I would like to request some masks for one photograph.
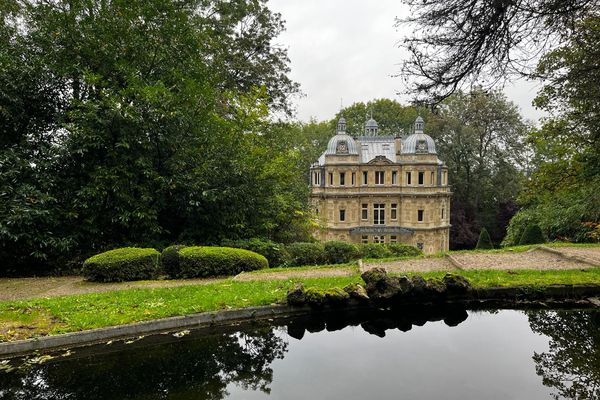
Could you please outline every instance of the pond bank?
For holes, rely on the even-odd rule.
[[[564,285],[473,288],[464,278],[449,274],[441,282],[431,283],[420,278],[412,278],[388,276],[383,270],[375,270],[363,275],[366,288],[356,283],[348,285],[345,289],[333,288],[316,289],[323,295],[317,303],[309,300],[311,290],[298,285],[288,292],[288,305],[276,305],[209,312],[166,318],[37,338],[0,343],[0,358],[9,358],[31,353],[85,346],[120,339],[132,338],[136,340],[147,335],[213,327],[224,327],[303,315],[322,314],[336,315],[359,310],[370,310],[374,313],[383,308],[398,309],[398,313],[414,314],[423,307],[436,307],[447,310],[450,320],[460,319],[466,309],[486,309],[569,308],[600,308],[600,285]],[[305,300],[299,301],[293,294],[302,291]],[[417,282],[424,283],[420,290]],[[340,300],[340,292],[345,293]]]

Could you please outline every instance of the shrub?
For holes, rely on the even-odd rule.
[[[95,255],[87,259],[83,264],[82,272],[85,278],[91,281],[100,282],[112,282],[142,280],[155,278],[159,271],[159,258],[160,254],[157,250],[149,248],[120,248]]]
[[[162,251],[160,259],[161,266],[164,273],[170,276],[175,275],[179,269],[180,258],[179,251],[188,246],[182,245],[172,245],[167,247]]]
[[[382,244],[369,243],[367,244],[361,244],[360,251],[361,257],[366,258],[385,258],[394,256],[394,254],[386,245]]]
[[[289,265],[295,266],[306,265],[317,265],[326,262],[326,258],[324,245],[320,243],[297,242],[287,245],[286,249],[289,254],[290,260]]]
[[[289,255],[284,245],[272,241],[267,239],[255,238],[250,239],[232,240],[226,240],[222,242],[223,246],[249,250],[262,255],[267,258],[270,267],[272,268],[284,266],[289,262]]]
[[[225,247],[194,246],[196,247],[187,247],[179,250],[179,263],[178,270],[170,276],[176,278],[188,278],[217,276],[234,275],[246,271],[268,268],[268,262],[266,258],[261,255],[248,250]]]
[[[494,247],[489,234],[486,228],[485,227],[481,229],[478,241],[476,247],[476,249],[493,249]]]
[[[411,257],[423,255],[423,252],[416,247],[410,245],[399,243],[391,243],[386,245],[387,249],[395,256],[411,256]]]
[[[519,245],[523,245],[536,244],[545,243],[545,239],[540,227],[536,224],[529,224],[525,229],[520,239]]]
[[[341,241],[329,241],[324,244],[324,248],[326,260],[327,263],[335,264],[346,263],[359,258],[359,253],[358,248],[354,245],[350,243]]]

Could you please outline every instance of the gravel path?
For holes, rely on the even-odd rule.
[[[556,250],[566,255],[571,256],[575,256],[584,257],[595,263],[600,266],[600,247],[556,247],[552,250]]]
[[[436,258],[424,258],[409,260],[386,262],[372,262],[363,264],[363,271],[378,267],[383,268],[388,272],[409,272],[448,271],[456,269],[447,258],[438,257]]]
[[[513,269],[537,269],[541,270],[550,269],[575,269],[592,268],[592,265],[566,259],[558,255],[538,250],[533,251],[510,253],[463,253],[453,254],[453,257],[467,269],[500,269],[504,270]]]
[[[54,297],[68,295],[104,292],[137,288],[158,288],[183,286],[205,284],[221,280],[219,279],[205,279],[171,280],[141,281],[133,282],[109,283],[99,283],[87,282],[81,277],[43,277],[39,278],[4,278],[0,279],[0,301],[34,298]]]
[[[351,276],[354,274],[354,270],[350,268],[316,268],[311,270],[296,271],[292,270],[279,272],[242,273],[238,275],[233,279],[241,281],[272,280],[284,280],[296,278],[311,278],[328,277]]]

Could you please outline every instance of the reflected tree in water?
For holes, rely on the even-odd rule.
[[[234,383],[246,389],[260,390],[269,394],[273,375],[271,364],[275,359],[283,358],[288,345],[270,328],[255,331],[189,338],[159,345],[115,349],[109,353],[70,358],[7,374],[0,373],[0,399],[30,400],[45,399],[59,400],[76,399],[146,399],[217,400],[227,397],[227,385]]]
[[[533,359],[536,365],[536,372],[543,378],[543,384],[557,390],[551,395],[556,399],[566,398],[575,399],[600,399],[600,312],[578,311],[551,311],[543,312],[538,311],[528,313],[530,326],[533,331],[549,337],[549,352],[534,353]]]

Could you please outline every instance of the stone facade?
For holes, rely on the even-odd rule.
[[[358,243],[405,243],[419,247],[427,254],[448,250],[450,227],[450,204],[451,192],[448,183],[448,171],[446,165],[437,158],[434,140],[423,132],[423,120],[419,117],[415,123],[414,133],[406,138],[398,136],[378,136],[377,123],[372,119],[366,122],[364,136],[354,137],[347,134],[345,121],[342,117],[338,124],[337,134],[329,141],[327,149],[311,167],[311,204],[319,219],[320,227],[316,237],[321,240],[340,240]]]

